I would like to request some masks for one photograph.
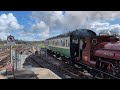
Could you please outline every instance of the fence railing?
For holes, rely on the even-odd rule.
[[[15,70],[21,69],[23,66],[24,61],[25,63],[25,59],[29,56],[24,53],[26,52],[21,53],[23,54],[16,52],[18,51],[13,50],[13,55],[12,53],[13,57],[13,65]]]

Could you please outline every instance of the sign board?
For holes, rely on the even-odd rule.
[[[7,44],[12,45],[16,42],[15,41],[14,36],[11,36],[11,35],[7,37]]]

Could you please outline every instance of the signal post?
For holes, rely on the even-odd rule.
[[[13,59],[12,55],[13,57],[12,52],[12,45],[13,45],[15,41],[14,36],[11,36],[11,35],[7,37],[7,43],[10,47],[10,65],[7,66],[13,66],[12,67],[13,77],[14,75],[14,64]],[[7,67],[7,68],[8,68],[9,67]],[[10,71],[11,71],[11,70],[10,69]]]

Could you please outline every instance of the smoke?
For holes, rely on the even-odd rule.
[[[119,30],[119,24],[115,25],[110,25],[109,21],[113,21],[117,19],[120,19],[120,11],[65,11],[64,13],[61,11],[33,11],[32,14],[32,18],[36,20],[36,23],[39,23],[41,21],[45,22],[45,24],[49,26],[51,32],[52,31],[57,30],[61,30],[61,32],[66,32],[71,31],[76,29],[85,28],[92,29],[96,32],[98,33],[104,30],[105,30],[109,31],[107,30],[114,31],[115,29],[115,32],[120,31],[115,28],[118,28]]]
[[[99,22],[95,21],[97,22],[92,23],[91,27],[89,28],[94,31],[98,34],[100,33],[105,34],[111,35],[114,34],[120,34],[120,25],[118,24],[113,24],[111,25],[110,23],[106,22]]]

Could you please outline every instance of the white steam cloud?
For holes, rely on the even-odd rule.
[[[97,33],[104,31],[105,32],[109,31],[113,32],[117,32],[118,34],[120,27],[119,29],[120,25],[118,24],[110,25],[109,21],[114,21],[112,20],[120,19],[120,11],[65,11],[64,15],[62,11],[33,11],[32,14],[32,18],[36,20],[36,23],[40,23],[38,22],[42,21],[48,25],[50,29],[50,31],[54,30],[58,29],[56,30],[61,30],[62,32],[66,32],[77,29],[84,28],[91,29]]]

